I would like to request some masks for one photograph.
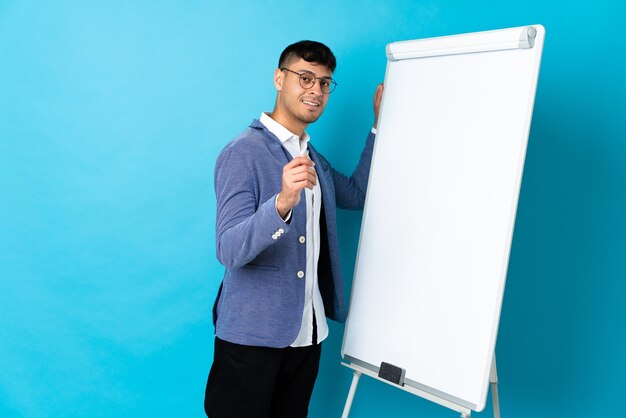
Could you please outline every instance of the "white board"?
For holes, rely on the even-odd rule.
[[[385,86],[362,226],[349,312],[342,349],[344,359],[377,371],[382,361],[406,369],[406,384],[476,411],[484,409],[492,357],[494,353],[514,224],[545,32],[541,25],[388,44],[388,62]]]

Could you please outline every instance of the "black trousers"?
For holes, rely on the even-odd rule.
[[[307,417],[310,398],[318,372],[321,352],[321,344],[304,347],[271,348],[239,345],[224,341],[216,337],[215,342],[214,359],[207,382],[204,404],[206,414],[210,418],[302,418]]]

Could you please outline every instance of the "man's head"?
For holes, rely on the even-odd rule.
[[[335,57],[329,48],[321,43],[313,41],[300,41],[287,47],[280,56],[279,65],[274,74],[274,83],[277,90],[276,105],[272,117],[295,134],[301,135],[307,125],[317,120],[321,115],[326,105],[330,93],[335,84],[331,77],[336,67],[336,61]]]

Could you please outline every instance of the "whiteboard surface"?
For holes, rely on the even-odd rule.
[[[428,390],[478,411],[482,410],[486,400],[489,374],[496,338],[513,229],[545,30],[537,24],[534,47],[394,60],[388,62],[383,101],[369,182],[349,312],[341,356],[378,368],[383,361],[406,369],[406,379]],[[482,33],[483,36],[516,38],[526,27]],[[451,43],[465,39],[463,34],[443,40]]]

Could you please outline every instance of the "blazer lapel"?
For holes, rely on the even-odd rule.
[[[283,147],[279,139],[264,126],[261,122],[256,119],[254,119],[250,126],[250,128],[258,130],[262,132],[264,141],[269,151],[274,158],[283,166],[292,160],[290,153]]]
[[[310,159],[315,163],[315,169],[316,169],[322,193],[322,202],[334,202],[334,187],[331,187],[332,179],[331,174],[328,167],[319,154],[311,144],[309,141],[308,146]]]

